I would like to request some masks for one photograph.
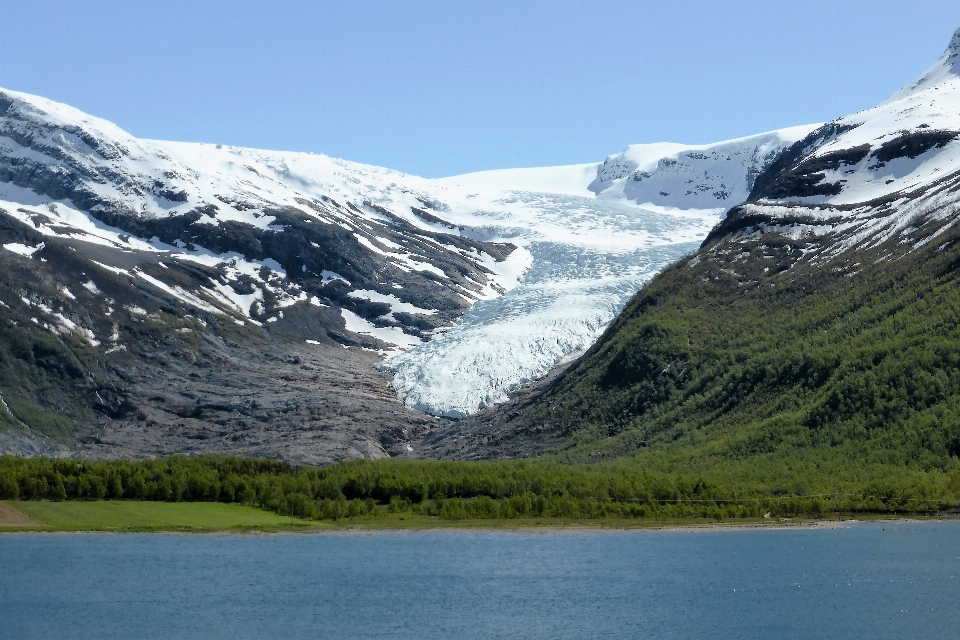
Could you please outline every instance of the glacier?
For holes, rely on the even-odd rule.
[[[535,208],[543,218],[593,220],[598,223],[590,235],[561,233],[556,236],[535,227],[473,227],[475,233],[487,233],[525,246],[533,260],[518,286],[495,299],[478,302],[449,328],[434,339],[386,360],[379,368],[394,372],[394,388],[410,407],[436,415],[459,419],[484,407],[506,400],[509,392],[539,378],[564,359],[589,347],[626,303],[646,281],[667,264],[696,248],[717,219],[712,215],[688,216],[658,213],[625,204],[565,195],[516,193],[511,204],[523,203]]]

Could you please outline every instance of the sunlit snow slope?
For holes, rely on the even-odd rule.
[[[817,128],[784,153],[757,180],[747,204],[734,208],[712,236],[773,230],[795,240],[810,244],[807,252],[813,260],[822,263],[850,249],[871,249],[899,236],[903,243],[927,244],[955,224],[960,192],[960,33],[958,29],[941,58],[932,67],[877,107],[843,117]],[[938,230],[928,233],[931,226]]]
[[[149,272],[91,259],[91,268],[104,269],[197,312],[219,314],[269,329],[286,316],[315,318],[307,344],[323,339],[380,351],[387,358],[380,366],[394,373],[394,388],[409,406],[437,415],[460,417],[495,402],[591,343],[636,290],[665,264],[694,249],[726,210],[747,198],[757,175],[784,149],[815,127],[799,127],[711,145],[634,145],[602,162],[562,167],[490,171],[434,181],[319,155],[137,139],[113,124],[40,97],[0,89],[0,210],[47,236],[68,237],[86,246],[155,254],[179,269]],[[76,331],[105,351],[119,347],[109,339],[79,325]],[[12,244],[1,250],[26,254],[37,248]],[[58,331],[73,330],[51,318]]]

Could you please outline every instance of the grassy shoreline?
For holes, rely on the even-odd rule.
[[[5,525],[0,512],[0,533],[46,532],[51,533],[171,533],[194,534],[309,534],[324,533],[357,534],[404,531],[518,532],[523,533],[601,531],[712,531],[762,529],[830,528],[852,523],[874,520],[917,522],[934,520],[957,519],[956,515],[927,516],[921,515],[858,514],[854,517],[837,516],[816,518],[753,518],[730,520],[698,518],[643,519],[529,518],[455,520],[407,514],[385,514],[380,517],[359,517],[328,521],[310,521],[276,514],[252,507],[205,502],[177,503],[138,501],[5,501],[1,504],[37,521],[37,525]]]
[[[322,524],[273,513],[250,506],[209,502],[190,502],[172,503],[144,501],[5,501],[0,504],[23,514],[38,524],[4,526],[4,520],[0,516],[0,532],[17,531],[89,532],[222,532],[293,531],[311,528]]]

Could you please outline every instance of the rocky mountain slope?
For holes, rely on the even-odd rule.
[[[209,266],[222,273],[222,282],[205,293],[243,322],[267,322],[287,306],[312,299],[306,291],[326,297],[354,314],[416,337],[451,321],[474,301],[495,296],[514,285],[525,264],[522,254],[509,261],[515,247],[479,242],[462,236],[453,225],[429,214],[432,204],[399,187],[383,207],[380,185],[355,188],[377,169],[307,154],[265,152],[208,145],[138,140],[110,123],[48,100],[7,91],[0,96],[2,151],[0,158],[0,194],[12,216],[48,234],[65,235],[95,243],[111,242],[122,249],[170,254],[175,261]]]
[[[913,464],[960,455],[960,334],[960,245],[960,30],[939,61],[917,79],[877,107],[821,125],[793,145],[757,176],[746,203],[733,207],[694,254],[664,270],[636,295],[606,332],[574,366],[537,392],[427,435],[418,450],[424,455],[471,458],[532,455],[553,450],[581,460],[636,453],[652,464],[702,465],[759,456],[790,456],[803,449],[814,457],[854,456]]]
[[[743,197],[757,173],[811,126],[702,147],[639,145],[601,164],[505,171],[430,180],[316,155],[136,139],[113,124],[42,98],[2,89],[0,100],[0,316],[7,337],[0,349],[0,418],[6,450],[68,453],[65,442],[87,456],[134,456],[187,451],[232,452],[314,462],[409,453],[413,442],[438,424],[425,413],[458,418],[495,403],[592,343],[635,291],[663,266],[695,248],[727,206]],[[681,178],[696,195],[663,196],[661,190]],[[614,164],[632,171],[615,177]]]
[[[5,332],[1,414],[9,424],[29,427],[34,436],[65,437],[75,428],[92,455],[129,455],[215,449],[319,462],[346,457],[385,455],[430,420],[400,406],[385,378],[370,368],[379,359],[371,353],[419,343],[439,327],[448,325],[476,300],[497,296],[516,283],[529,258],[514,246],[471,239],[427,211],[431,205],[404,191],[395,196],[411,205],[390,210],[350,189],[348,199],[331,198],[372,169],[303,154],[261,154],[244,150],[137,140],[109,123],[41,98],[5,91],[0,96],[0,259],[4,264],[0,297]],[[18,433],[16,447],[42,450],[45,445]],[[297,172],[328,178],[323,190]]]

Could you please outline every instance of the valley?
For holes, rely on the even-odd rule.
[[[589,351],[531,401],[520,400],[446,429],[443,438],[426,437],[445,457],[486,458],[505,450],[532,456],[550,452],[565,460],[583,462],[632,456],[647,469],[742,469],[746,475],[782,473],[795,463],[803,475],[838,474],[855,459],[859,470],[873,463],[946,470],[955,468],[960,437],[958,417],[957,318],[957,214],[960,202],[957,132],[960,128],[960,31],[938,62],[913,82],[880,105],[818,127],[779,156],[758,177],[745,203],[731,208],[696,252],[669,266],[641,290]]]
[[[714,486],[711,501],[788,500],[774,510],[808,515],[831,509],[908,513],[954,509],[960,447],[958,246],[960,54],[960,31],[937,64],[879,106],[834,120],[710,145],[635,145],[596,164],[484,172],[433,181],[324,157],[121,138],[122,133],[65,107],[10,93],[4,136],[3,259],[3,440],[7,453],[104,459],[216,453],[320,466],[357,459],[408,458],[407,477],[389,480],[389,467],[373,467],[351,482],[404,488],[460,473],[418,459],[473,461],[541,458],[546,465],[591,465],[613,475],[656,472],[683,487]],[[419,509],[443,509],[444,500],[508,499],[486,488],[456,489],[460,480],[409,499]],[[390,496],[351,487],[356,496],[383,508]],[[810,496],[846,496],[830,508]],[[583,494],[617,501],[614,488]],[[674,498],[651,501],[665,510]]]
[[[4,0],[0,5],[0,468],[0,637],[33,638],[677,638],[955,638],[960,616],[960,32],[957,0],[606,2],[401,2]]]

